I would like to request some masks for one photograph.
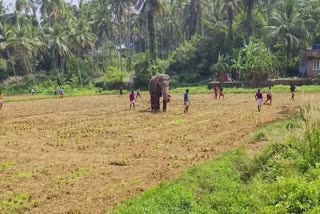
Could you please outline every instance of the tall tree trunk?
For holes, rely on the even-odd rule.
[[[122,35],[121,30],[120,28],[119,39],[119,51],[118,49],[119,53],[119,56],[118,54],[119,58],[119,64],[121,65],[119,65],[121,73],[123,69],[122,66]]]
[[[157,58],[157,41],[156,36],[155,21],[153,11],[149,11],[147,14],[148,22],[149,41],[149,52],[151,61],[155,62]]]
[[[233,41],[233,12],[231,7],[229,6],[227,6],[227,10],[228,22],[228,39],[231,41]]]
[[[247,6],[247,19],[246,28],[247,34],[248,36],[252,36],[252,13],[253,7],[254,5],[253,0],[249,0],[249,2]]]
[[[11,62],[12,69],[15,77],[16,82],[18,85],[18,81],[15,68],[15,62]],[[6,52],[9,60],[11,61],[10,58],[11,60],[11,55],[9,50],[7,49],[6,48]]]
[[[197,3],[196,1],[198,0],[191,0],[189,8],[189,24],[189,29],[188,34],[189,32],[188,39],[190,40],[192,36],[194,36],[197,32],[197,24],[198,18]]]
[[[291,40],[290,42],[290,37],[287,37],[287,42],[286,55],[286,59],[287,57],[286,61],[287,67],[287,73],[289,71],[289,67],[290,55],[290,44]]]
[[[80,81],[81,87],[83,87],[82,76],[81,75],[80,66],[80,62],[76,63],[78,64],[78,73]],[[80,49],[78,52],[78,60],[80,60],[81,62],[80,57]]]

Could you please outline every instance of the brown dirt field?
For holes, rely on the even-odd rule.
[[[319,95],[296,95],[299,100],[289,101],[290,94],[275,94],[273,106],[263,106],[261,114],[256,111],[254,95],[226,95],[226,101],[214,101],[211,95],[190,95],[191,101],[190,111],[188,115],[183,114],[183,95],[174,95],[166,113],[150,113],[148,109],[148,99],[145,94],[142,101],[138,100],[136,110],[128,110],[129,106],[128,97],[108,96],[98,96],[43,100],[28,102],[18,102],[5,104],[0,113],[0,208],[1,201],[15,194],[26,193],[30,194],[31,198],[27,205],[22,205],[18,212],[37,213],[105,213],[124,200],[164,181],[175,179],[183,173],[190,167],[213,158],[235,148],[246,145],[245,139],[248,134],[265,124],[284,117],[294,110],[293,109],[309,100],[319,99]],[[262,146],[258,145],[249,148],[255,150]],[[2,167],[11,162],[11,167]]]

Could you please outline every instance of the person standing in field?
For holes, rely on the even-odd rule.
[[[292,96],[291,95],[291,100],[295,100],[294,99],[295,94],[296,86],[292,83],[290,87],[291,94]]]
[[[133,89],[130,95],[129,94],[130,104],[130,111],[132,108],[132,106],[134,110],[135,108],[135,95]]]
[[[188,113],[189,105],[190,105],[189,94],[189,89],[186,89],[186,93],[184,95],[184,107],[185,105],[184,113]]]
[[[138,91],[137,92],[136,99],[138,99],[138,96],[141,100],[140,88],[136,90]]]
[[[62,99],[64,96],[64,88],[62,86],[60,89],[60,95]]]
[[[267,104],[268,101],[270,101],[270,106],[272,103],[272,96],[271,87],[270,85],[267,93],[267,100],[263,103],[266,104]]]
[[[214,99],[216,100],[218,97],[218,87],[216,84],[213,89],[214,91]]]
[[[255,96],[255,97],[258,107],[258,112],[262,111],[261,110],[261,106],[263,102],[263,96],[260,90],[259,88]]]
[[[223,87],[221,86],[220,85],[219,92],[219,101],[222,96],[224,101],[224,98]]]
[[[0,92],[0,110],[1,110],[4,102],[2,92]]]
[[[33,96],[35,92],[35,91],[32,87],[31,92],[32,97]]]
[[[122,97],[123,93],[123,89],[122,85],[120,85],[119,90],[119,97]]]

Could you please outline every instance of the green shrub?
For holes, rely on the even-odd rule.
[[[95,82],[95,87],[100,88],[104,90],[112,90],[119,89],[119,87],[120,85],[125,86],[124,81],[128,74],[124,72],[119,71],[116,67],[110,66],[109,66],[106,71],[103,77],[102,77]]]

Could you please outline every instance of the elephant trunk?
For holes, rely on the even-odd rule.
[[[169,94],[165,93],[163,95],[163,112],[165,112],[167,108],[168,99],[168,95]]]

